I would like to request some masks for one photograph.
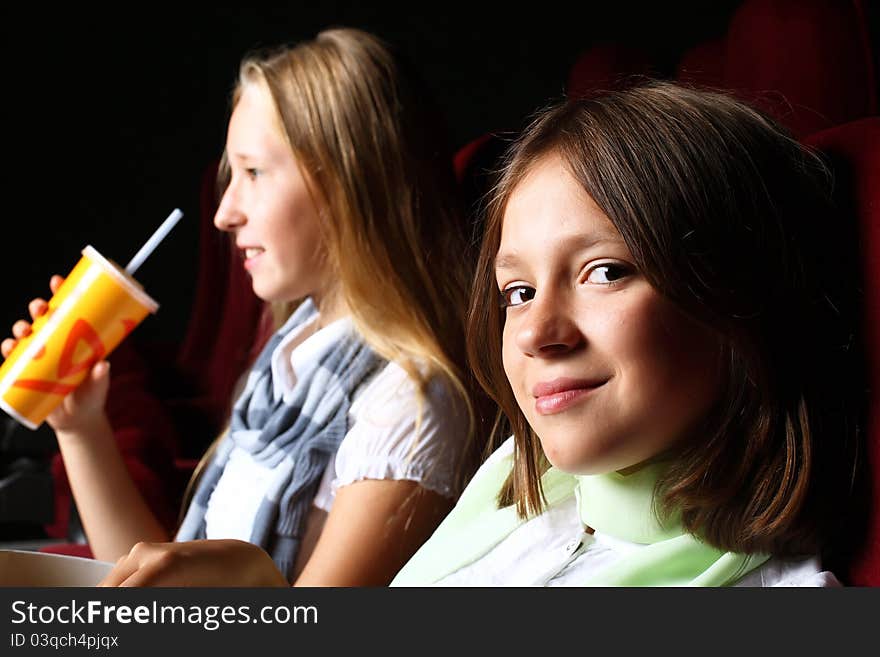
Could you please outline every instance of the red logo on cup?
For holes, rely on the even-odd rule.
[[[57,375],[60,380],[90,369],[92,365],[103,358],[106,352],[105,348],[99,336],[92,326],[85,320],[80,317],[73,325],[66,339],[58,364]],[[34,379],[19,379],[13,385],[17,387],[49,393],[65,395],[74,390],[75,386],[57,382]],[[72,360],[80,342],[85,342],[91,352],[85,358],[76,363]]]
[[[62,379],[88,369],[96,362],[104,357],[105,350],[99,336],[87,321],[81,318],[76,320],[68,335],[58,363],[58,378]],[[73,356],[80,341],[85,341],[91,350],[91,354],[78,363],[73,363]]]

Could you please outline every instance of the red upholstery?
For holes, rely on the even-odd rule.
[[[66,555],[87,558],[93,558],[93,555],[89,546],[85,544],[67,543],[47,546],[40,549],[41,552]]]
[[[679,82],[699,87],[705,87],[718,88],[723,86],[724,66],[724,61],[726,46],[724,38],[718,38],[700,43],[686,51],[679,60],[675,73],[675,79]]]
[[[836,125],[877,113],[877,87],[872,52],[867,33],[867,27],[861,2],[849,0],[747,0],[735,12],[728,29],[724,62],[724,87],[732,90],[772,114],[800,137]]]
[[[637,48],[610,43],[596,45],[583,52],[569,71],[566,95],[571,98],[583,97],[599,91],[618,88],[626,85],[628,81],[636,76],[645,76],[650,74],[653,63],[649,54]]]
[[[455,153],[453,161],[454,173],[465,201],[471,208],[488,190],[488,180],[500,165],[500,159],[508,144],[507,140],[495,133],[487,133],[473,140],[462,147]]]
[[[487,133],[468,143],[455,153],[453,161],[455,174],[464,206],[467,212],[471,227],[471,242],[474,247],[479,245],[483,232],[482,225],[486,196],[490,188],[493,174],[500,165],[501,157],[508,144],[507,140],[494,133]]]
[[[869,412],[867,436],[868,484],[870,500],[866,500],[868,518],[866,532],[848,561],[848,573],[841,573],[848,584],[864,586],[880,586],[880,118],[872,117],[842,125],[811,136],[805,141],[823,152],[830,159],[835,171],[835,193],[845,206],[853,211],[858,222],[863,265],[865,328],[868,354]]]
[[[457,182],[460,184],[466,179],[469,170],[473,162],[478,155],[489,143],[493,136],[491,133],[487,133],[466,144],[455,153],[453,161],[454,170]]]

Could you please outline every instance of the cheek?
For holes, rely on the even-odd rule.
[[[621,401],[640,407],[651,409],[649,423],[659,429],[663,427],[671,435],[679,434],[705,414],[717,395],[719,372],[718,364],[719,344],[717,337],[707,328],[684,316],[680,311],[663,299],[655,296],[633,306],[630,312],[620,318],[620,336],[626,340],[620,351],[627,354],[627,368],[624,372],[625,388],[628,397]]]
[[[317,260],[317,256],[324,251],[323,239],[314,205],[294,198],[285,203],[277,205],[274,209],[275,220],[272,224],[271,233],[272,239],[281,245],[286,260],[314,264]]]

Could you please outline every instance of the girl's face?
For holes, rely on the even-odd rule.
[[[719,341],[710,330],[690,319],[657,292],[639,272],[619,232],[568,171],[557,155],[542,159],[513,191],[506,208],[496,266],[496,280],[507,306],[503,337],[503,365],[517,402],[536,434],[550,463],[565,471],[580,474],[595,474],[634,466],[670,448],[705,416],[719,389]]]
[[[217,210],[214,222],[219,229],[233,233],[244,258],[244,265],[251,275],[254,292],[265,301],[291,301],[311,295],[318,304],[331,277],[327,275],[318,209],[308,190],[305,177],[278,126],[278,119],[268,93],[261,85],[251,84],[245,86],[229,122],[226,151],[231,170],[231,179]]]

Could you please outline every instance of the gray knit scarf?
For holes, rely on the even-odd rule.
[[[297,379],[289,401],[274,400],[271,362],[273,352],[284,336],[310,319],[317,311],[308,299],[294,313],[281,329],[274,334],[260,354],[248,376],[245,388],[233,407],[229,432],[218,446],[216,454],[204,472],[176,537],[178,541],[206,538],[205,516],[209,500],[222,474],[232,449],[237,446],[251,453],[255,461],[273,470],[272,483],[254,518],[251,542],[265,549],[285,576],[291,580],[304,522],[324,471],[348,430],[348,417],[353,393],[364,380],[386,362],[372,351],[354,331],[348,332],[306,371],[296,373]]]

